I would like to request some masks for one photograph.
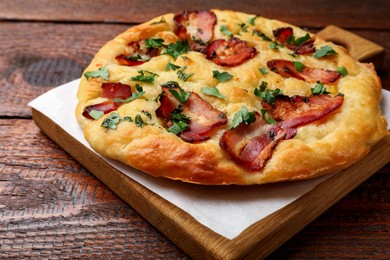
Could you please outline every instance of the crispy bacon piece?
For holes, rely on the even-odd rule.
[[[342,105],[344,99],[343,96],[339,95],[333,97],[329,95],[316,95],[308,97],[296,96],[291,97],[280,95],[276,97],[274,105],[271,105],[264,101],[262,101],[262,105],[271,115],[276,121],[281,121],[284,128],[294,128],[302,126],[321,119],[337,109]]]
[[[173,19],[175,24],[174,33],[182,40],[186,40],[189,42],[191,49],[197,51],[204,52],[208,43],[209,43],[213,36],[214,27],[217,21],[215,13],[211,11],[185,11],[175,15]]]
[[[102,84],[103,92],[102,97],[108,98],[111,99],[119,98],[120,99],[125,99],[129,98],[132,94],[131,87],[128,85],[120,83],[104,83]]]
[[[293,62],[288,60],[275,59],[267,62],[268,68],[276,73],[277,73],[284,77],[293,77],[307,82],[314,83],[318,81],[324,84],[328,84],[334,82],[340,78],[342,74],[340,72],[329,70],[317,68],[311,68],[304,66],[301,71],[298,71]]]
[[[223,39],[219,39],[211,43],[207,46],[206,53],[206,57],[211,60],[218,65],[222,66],[231,67],[239,65],[252,58],[258,53],[256,49],[248,45],[246,42],[234,37],[227,40]]]
[[[225,131],[220,140],[220,145],[235,161],[251,171],[258,171],[264,168],[267,162],[271,157],[274,149],[280,141],[291,138],[296,134],[296,130],[290,129],[287,131],[278,125],[273,125],[267,124],[261,116],[256,111],[256,121],[248,125],[242,123],[237,127],[233,129]]]
[[[117,109],[117,104],[112,101],[113,100],[109,100],[98,104],[92,105],[85,107],[85,108],[82,114],[85,117],[89,119],[94,119],[88,114],[93,110],[95,110],[104,112],[104,114],[106,114]]]
[[[281,141],[293,138],[296,133],[296,128],[321,119],[325,117],[340,107],[343,102],[343,96],[340,95],[333,97],[329,95],[323,95],[307,97],[298,96],[290,97],[281,95],[276,97],[275,105],[271,105],[263,101],[262,105],[278,123],[273,125],[267,124],[260,115],[256,113],[256,121],[248,125],[241,123],[238,127],[224,132],[220,140],[220,146],[237,162],[246,168],[251,171],[258,171],[264,168],[267,162],[271,157],[274,149]]]
[[[212,107],[209,103],[204,100],[195,92],[192,92],[185,104],[182,104],[182,113],[191,119],[188,123],[189,127],[178,135],[185,141],[190,142],[197,142],[209,139],[211,134],[215,127],[228,123],[227,122],[226,114]],[[168,126],[172,125],[171,114],[178,106],[176,100],[170,92],[168,87],[162,87],[163,91],[160,97],[160,106],[156,112],[157,116],[168,119]],[[172,89],[178,90],[176,87]]]
[[[284,45],[288,48],[292,50],[297,54],[305,54],[314,53],[315,51],[314,43],[314,39],[312,38],[305,41],[296,45],[288,42],[289,38],[293,36],[293,29],[290,27],[283,27],[277,29],[273,31],[273,33],[277,41],[278,41]]]

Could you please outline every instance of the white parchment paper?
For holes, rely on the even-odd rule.
[[[120,171],[188,213],[202,224],[217,233],[229,239],[233,239],[249,226],[292,202],[312,189],[328,177],[323,177],[311,180],[264,185],[244,186],[246,187],[232,186],[220,187],[195,185],[159,178],[155,178],[107,158],[100,156]],[[44,114],[92,151],[84,136],[82,130],[76,120],[74,113],[77,102],[76,96],[79,80],[75,80],[51,90],[30,102],[29,105]],[[390,123],[390,91],[383,90],[382,110]]]

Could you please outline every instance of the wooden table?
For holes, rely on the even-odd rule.
[[[53,258],[141,258],[188,259],[187,255],[166,238],[40,131],[32,121],[31,112],[26,103],[54,87],[79,77],[98,49],[107,41],[130,26],[147,20],[161,14],[187,9],[205,9],[216,7],[223,9],[233,9],[286,21],[306,28],[315,32],[330,24],[338,25],[370,40],[390,51],[390,4],[386,1],[373,0],[360,2],[330,0],[326,1],[303,0],[291,1],[232,1],[228,0],[198,1],[122,1],[97,0],[93,1],[1,0],[0,5],[0,194],[0,259],[14,257],[19,259],[24,257]],[[274,252],[269,258],[311,259],[316,258],[386,258],[390,256],[390,164],[387,165]],[[378,72],[385,88],[390,90],[390,57],[388,54]]]

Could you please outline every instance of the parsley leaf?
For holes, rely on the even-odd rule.
[[[262,67],[263,68],[259,68],[259,70],[263,75],[268,74],[268,72],[266,68]]]
[[[184,91],[184,90],[180,88],[179,92],[174,89],[170,88],[172,89],[169,89],[169,92],[172,93],[173,96],[179,101],[184,104],[188,99],[191,94],[190,92]]]
[[[344,78],[347,74],[348,76],[348,72],[347,69],[343,66],[339,67],[336,69],[336,71],[341,73]]]
[[[322,46],[319,50],[318,48],[314,54],[314,58],[319,58],[323,57],[337,54],[338,53],[331,48],[332,47],[325,45],[327,46]]]
[[[136,125],[137,126],[142,128],[145,124],[145,123],[142,118],[138,113],[135,117],[135,120],[134,121]]]
[[[220,98],[224,98],[224,97],[219,91],[216,87],[202,87],[201,90],[201,92],[207,95],[214,96]]]
[[[143,110],[141,112],[146,115],[149,119],[152,119],[152,115],[147,111]]]
[[[179,70],[177,72],[178,78],[184,80],[182,81],[187,81],[190,77],[194,75],[194,73],[189,73],[191,74],[184,73],[184,71],[187,67],[185,66],[183,67]]]
[[[168,131],[174,133],[174,134],[178,134],[187,129],[189,126],[187,123],[189,122],[190,118],[181,113],[181,107],[177,108],[179,109],[176,109],[170,114],[173,125],[168,128]]]
[[[109,78],[109,72],[106,66],[99,68],[98,70],[85,72],[84,75],[87,80],[92,77],[92,78],[96,78],[100,77],[106,80],[110,79]]]
[[[241,26],[240,27],[242,32],[248,32],[248,30],[246,30],[250,27],[244,23],[241,23],[237,25]]]
[[[89,114],[93,119],[97,120],[103,116],[104,114],[104,112],[103,111],[95,110],[91,110],[89,113]]]
[[[142,87],[138,84],[136,84],[136,88],[138,92],[133,92],[131,96],[130,97],[126,99],[122,99],[118,98],[113,99],[114,102],[118,102],[123,103],[129,102],[138,98],[142,96],[145,92]]]
[[[292,35],[289,36],[287,40],[287,43],[293,45],[297,46],[309,40],[310,39],[310,35],[307,33],[305,36],[295,39],[296,38]]]
[[[132,77],[131,78],[132,81],[136,81],[148,83],[154,83],[154,78],[159,75],[158,74],[144,70],[140,70],[137,72],[141,74],[140,75]]]
[[[269,46],[271,49],[275,49],[284,48],[284,45],[276,42],[274,42],[269,45]]]
[[[233,36],[233,33],[228,29],[226,25],[221,25],[220,28],[221,34],[222,32],[225,36],[226,35],[230,37]]]
[[[259,15],[258,15],[254,16],[254,17],[249,19],[248,22],[252,25],[254,26],[255,24],[255,20],[259,17],[261,16]]]
[[[319,81],[317,81],[315,86],[313,87],[315,88],[311,88],[311,91],[313,95],[319,95],[328,94],[331,92],[328,92],[326,88],[323,83],[322,83]]]
[[[175,43],[170,43],[167,47],[164,54],[167,54],[171,56],[176,59],[178,57],[183,54],[191,50],[187,41],[178,41]]]
[[[260,37],[265,41],[272,41],[270,38],[263,33],[255,29],[255,30],[252,31],[252,35],[256,35],[255,34]]]
[[[244,105],[234,116],[230,129],[236,128],[239,124],[243,122],[247,125],[248,125],[256,120],[255,113],[253,112],[248,112],[247,108]]]
[[[234,77],[233,76],[227,72],[219,72],[218,70],[214,70],[213,73],[213,78],[216,78],[218,81],[223,82],[230,80],[230,79]]]
[[[172,88],[180,88],[179,84],[175,81],[169,81],[160,85],[163,87],[167,87],[171,89]]]
[[[110,114],[109,117],[105,118],[101,125],[103,127],[113,129],[113,130],[117,128],[117,124],[119,123],[120,119],[120,117],[118,113],[114,112]]]
[[[282,95],[282,90],[281,90],[278,88],[274,90],[267,89],[267,85],[269,84],[263,81],[262,80],[261,86],[260,84],[259,88],[255,88],[254,93],[254,94],[262,99],[269,104],[272,105],[275,103],[275,100],[278,95]]]
[[[293,64],[295,68],[298,72],[302,72],[305,66],[303,63],[297,61],[293,61]]]
[[[176,70],[181,68],[181,67],[170,62],[168,62],[168,64],[166,66],[166,71],[170,71],[172,69],[173,71],[177,71]]]
[[[159,48],[163,46],[164,39],[160,38],[148,38],[146,39],[145,40],[145,48],[149,49],[152,48]]]
[[[263,108],[262,110],[261,108],[261,112],[260,110],[262,118],[269,124],[277,124],[277,121],[275,119],[268,115],[267,117],[266,114],[267,110]]]

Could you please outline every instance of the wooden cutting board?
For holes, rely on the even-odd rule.
[[[33,118],[37,126],[54,141],[117,194],[173,242],[195,259],[243,259],[264,258],[334,204],[390,161],[390,136],[381,140],[367,156],[349,168],[328,178],[302,197],[283,208],[250,226],[234,239],[228,239],[214,232],[201,224],[187,213],[141,185],[114,168],[78,141],[49,118],[33,108]],[[334,41],[345,46],[351,51],[351,55],[360,60],[369,60],[375,62],[378,66],[383,59],[384,48],[334,26],[330,26],[318,33],[321,38]],[[362,48],[356,48],[356,43]]]

